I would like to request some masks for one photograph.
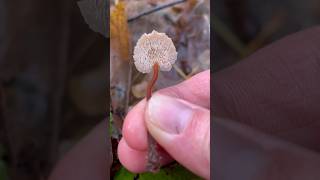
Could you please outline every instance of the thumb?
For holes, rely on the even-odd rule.
[[[170,97],[158,94],[155,94],[148,103],[146,111],[146,125],[150,133],[161,146],[176,160],[181,164],[196,174],[209,180],[210,174],[210,112],[209,110],[187,102],[183,100]]]

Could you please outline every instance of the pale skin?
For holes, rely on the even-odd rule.
[[[210,162],[210,150],[209,148],[210,136],[202,136],[205,132],[209,132],[210,122],[210,71],[207,70],[178,85],[158,91],[157,93],[177,98],[182,99],[198,107],[198,112],[194,114],[193,119],[201,119],[207,122],[200,126],[196,127],[198,134],[191,130],[187,130],[179,137],[173,140],[169,143],[163,143],[159,142],[165,150],[170,153],[163,152],[163,159],[162,164],[167,164],[175,159],[195,173],[208,179],[209,177],[210,165],[207,163]],[[146,118],[148,118],[145,114],[145,110],[147,103],[144,99],[136,105],[128,114],[125,120],[123,128],[123,137],[120,142],[118,148],[119,159],[124,166],[131,171],[137,173],[145,171],[145,167],[147,150],[147,129],[145,125]],[[193,123],[190,127],[190,129],[194,128]],[[200,137],[202,139],[197,141]],[[195,146],[196,148],[189,148]],[[207,145],[204,145],[206,141]],[[200,152],[206,152],[204,153],[198,153]]]
[[[105,142],[106,132],[105,121],[100,124],[69,152],[65,156],[57,165],[48,180],[63,179],[71,180],[75,179],[80,180],[85,179],[104,180],[107,178],[106,169],[108,166],[106,159],[107,146]],[[144,172],[145,168],[147,148],[147,132],[145,124],[145,115],[146,101],[145,99],[136,104],[126,117],[123,128],[123,137],[119,143],[118,152],[119,158],[122,164],[128,169],[133,172]],[[182,99],[196,106],[201,114],[206,114],[203,119],[209,124],[210,94],[210,75],[209,70],[197,75],[177,85],[153,93],[153,96],[158,93]],[[207,146],[197,145],[201,149],[193,149],[193,152],[185,148],[179,149],[187,146],[171,146],[165,145],[164,149],[170,147],[169,151],[174,157],[174,159],[180,159],[187,154],[191,157],[187,161],[182,159],[180,163],[199,175],[208,178],[210,172],[208,164],[210,157],[209,145],[210,140],[210,136],[206,136],[203,140]],[[175,140],[176,144],[189,144],[193,142],[189,136],[190,131],[180,138]],[[173,161],[173,156],[168,155],[166,152],[162,152],[163,159],[162,164],[166,164]],[[202,131],[207,133],[210,127],[206,125],[199,128],[207,128]],[[180,153],[182,149],[185,153]],[[207,152],[205,153],[198,153],[200,152]],[[196,114],[194,117],[197,118]],[[200,135],[201,133],[196,133]]]

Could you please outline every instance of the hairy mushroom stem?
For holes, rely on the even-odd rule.
[[[153,66],[153,74],[152,78],[149,83],[147,87],[147,92],[146,97],[147,101],[151,98],[152,94],[153,86],[154,86],[157,79],[158,79],[159,67],[158,63],[155,63]]]
[[[159,154],[158,149],[159,146],[155,140],[150,134],[148,131],[148,161],[146,167],[148,171],[153,172],[158,172],[160,168],[160,158],[161,158]],[[151,98],[152,94],[152,91],[157,79],[158,79],[159,67],[158,63],[155,63],[153,66],[153,74],[152,78],[149,82],[148,84],[146,97],[147,101]]]

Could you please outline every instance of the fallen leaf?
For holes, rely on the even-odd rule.
[[[128,61],[132,58],[129,57],[131,48],[130,37],[129,28],[128,30],[127,15],[125,9],[125,3],[123,2],[118,2],[114,7],[111,12],[110,19],[110,29],[111,33],[110,37],[111,43],[111,48],[119,53],[121,61],[122,60]]]
[[[113,110],[113,118],[114,124],[122,124],[124,114],[125,114],[129,105],[130,92],[131,88],[131,72],[132,68],[131,45],[131,34],[128,27],[127,19],[126,6],[126,2],[120,1],[111,7],[110,22],[110,41],[111,45],[110,54],[110,85],[111,107]]]
[[[93,31],[101,33],[104,37],[109,37],[109,13],[109,9],[107,3],[110,1],[104,0],[83,0],[78,2],[78,5],[83,16],[86,22]]]

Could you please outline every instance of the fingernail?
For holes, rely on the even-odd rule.
[[[179,99],[157,94],[152,97],[149,101],[148,106],[148,117],[147,119],[153,124],[159,128],[163,131],[164,131],[171,134],[179,134],[185,129],[192,117],[193,112],[191,107],[186,103]]]

